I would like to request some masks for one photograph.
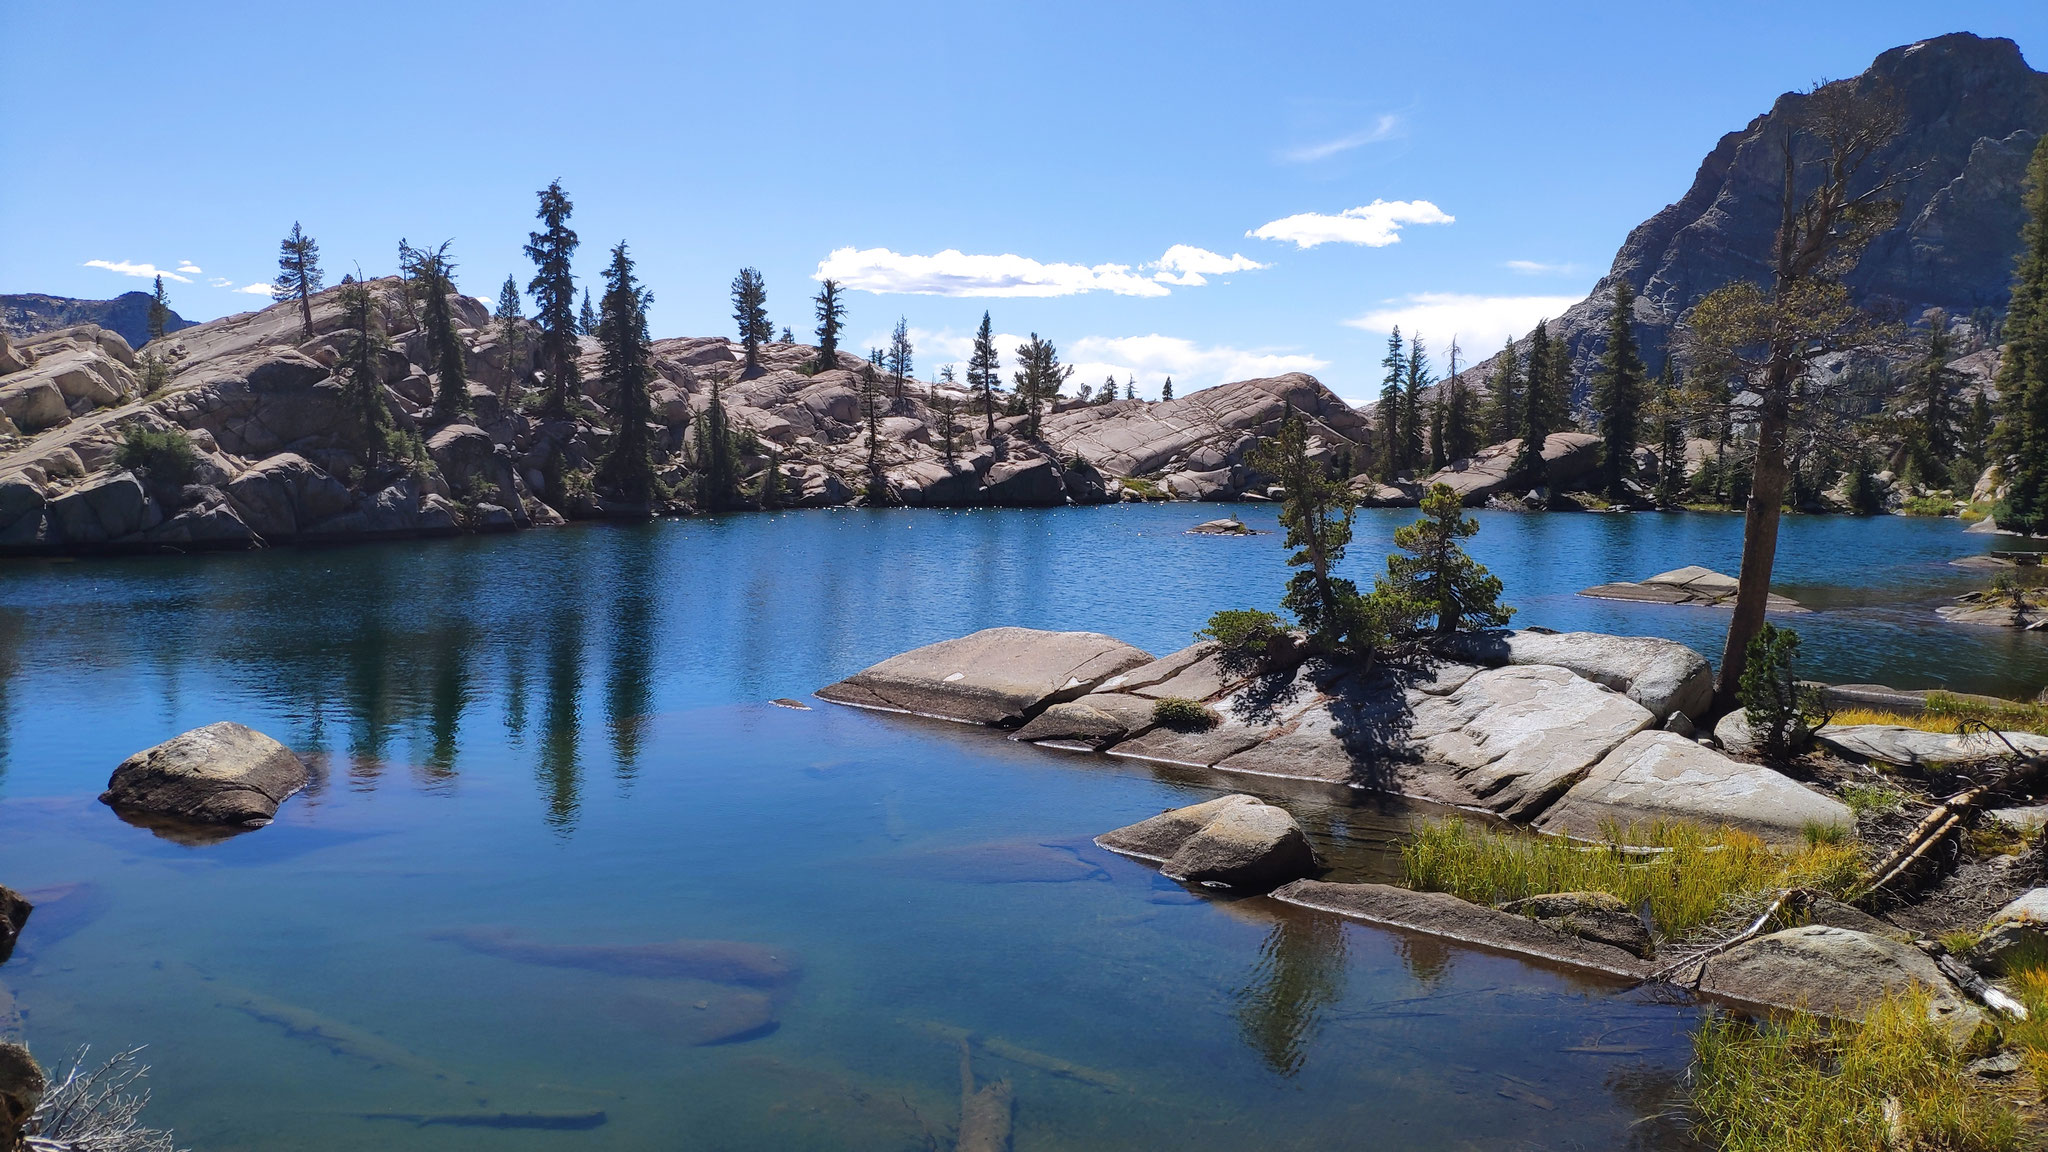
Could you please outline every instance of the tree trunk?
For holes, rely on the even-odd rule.
[[[1718,714],[1733,710],[1750,643],[1764,625],[1784,494],[1790,477],[1785,461],[1785,440],[1789,418],[1789,355],[1773,356],[1760,422],[1751,490],[1746,508],[1742,556],[1736,600],[1722,658],[1713,709]]]
[[[302,281],[299,294],[301,303],[303,324],[306,339],[311,339],[314,334],[310,306],[310,297],[306,286]]]

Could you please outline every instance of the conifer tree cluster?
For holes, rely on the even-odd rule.
[[[1594,385],[1594,401],[1603,441],[1602,467],[1603,493],[1610,502],[1624,504],[1634,499],[1627,482],[1633,479],[1635,449],[1638,441],[1646,371],[1638,353],[1631,322],[1634,294],[1626,282],[1616,279],[1614,303],[1610,313],[1606,348],[1601,355]]]
[[[697,473],[695,477],[697,506],[705,511],[723,511],[737,507],[741,502],[741,489],[735,439],[731,428],[729,415],[723,402],[721,385],[714,381],[709,402],[704,411],[692,422],[693,444]]]
[[[604,274],[606,285],[597,335],[601,346],[601,378],[611,394],[615,427],[612,448],[600,467],[597,481],[627,506],[649,506],[657,494],[648,424],[651,417],[651,385],[654,374],[645,314],[653,295],[637,283],[634,267],[624,240],[612,249],[611,261]]]
[[[2035,148],[2028,170],[2025,195],[2027,218],[2010,306],[2003,326],[2006,348],[1997,379],[2002,408],[1995,445],[2009,489],[1993,512],[1999,527],[2036,534],[2048,533],[2048,137]]]
[[[435,421],[448,424],[470,409],[463,342],[459,335],[449,297],[456,291],[453,276],[455,268],[448,251],[452,242],[446,241],[432,248],[414,248],[401,239],[400,261],[420,310],[422,331],[425,338],[428,367],[437,376],[433,409]]]
[[[556,180],[538,194],[540,204],[536,214],[544,230],[530,233],[524,252],[535,266],[535,274],[526,287],[535,302],[539,341],[536,360],[546,379],[543,413],[554,419],[566,415],[568,400],[579,389],[578,347],[579,323],[574,310],[575,292],[571,263],[580,240],[566,224],[574,208]]]
[[[1063,386],[1074,370],[1072,366],[1061,366],[1054,343],[1033,332],[1025,343],[1017,348],[1018,366],[1012,377],[1015,393],[1024,406],[1027,419],[1023,432],[1028,437],[1035,437],[1039,434],[1043,408],[1057,399]]]

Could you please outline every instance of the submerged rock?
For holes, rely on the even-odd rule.
[[[1911,946],[1873,934],[1822,925],[1809,925],[1754,938],[1708,961],[1699,987],[1704,992],[1758,1006],[1804,1011],[1837,1018],[1859,1020],[1885,996],[1901,993],[1916,984],[1930,991],[1930,1017],[1958,1046],[1969,1039],[1984,1020],[1982,1012],[1960,996],[1932,959]]]
[[[1732,605],[1738,586],[1737,578],[1694,565],[1648,577],[1639,582],[1611,582],[1582,590],[1579,595],[1595,598],[1626,601],[1723,607]],[[1804,613],[1806,609],[1790,598],[1767,593],[1767,612]]]
[[[271,821],[281,803],[306,785],[307,767],[290,749],[270,737],[238,723],[223,721],[195,729],[129,757],[115,770],[101,801],[119,810],[173,818],[203,824],[261,827]]]
[[[1646,731],[1634,735],[1610,753],[1535,822],[1541,830],[1593,839],[1606,823],[1647,823],[1662,819],[1681,819],[1708,826],[1731,825],[1777,843],[1799,842],[1807,827],[1854,827],[1854,815],[1844,803],[1806,788],[1768,767],[1740,762],[1670,732]]]
[[[1150,654],[1114,638],[1093,632],[1057,632],[1015,627],[997,627],[918,648],[883,661],[817,692],[818,697],[837,703],[979,724],[1015,726],[1055,703],[1077,698],[1110,677],[1152,661]]]
[[[800,965],[783,951],[747,942],[715,940],[676,940],[634,945],[555,945],[522,940],[506,929],[473,928],[450,931],[437,936],[475,952],[529,964],[592,970],[616,975],[665,979],[688,978],[743,985],[771,986],[795,980],[800,973]]]
[[[1236,794],[1167,812],[1096,838],[1103,848],[1159,863],[1164,874],[1175,879],[1262,891],[1314,873],[1321,868],[1313,849],[1289,813],[1247,795]]]
[[[1445,893],[1417,891],[1380,884],[1353,884],[1300,880],[1277,889],[1271,896],[1285,902],[1376,924],[1420,933],[1603,974],[1639,979],[1649,973],[1651,966],[1624,948],[1560,929],[1519,914],[1475,904]]]
[[[0,964],[11,958],[14,946],[32,911],[34,906],[18,893],[4,886],[0,886]]]

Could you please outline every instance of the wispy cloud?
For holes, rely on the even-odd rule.
[[[1379,115],[1371,126],[1340,137],[1283,151],[1280,158],[1291,163],[1313,163],[1370,144],[1384,141],[1400,135],[1403,123],[1399,115],[1390,113]]]
[[[849,288],[880,294],[904,294],[961,297],[1059,297],[1101,291],[1133,296],[1166,296],[1170,290],[1127,264],[1108,263],[1091,266],[1069,263],[1045,263],[1015,254],[989,255],[967,254],[951,248],[932,255],[901,254],[885,248],[861,249],[847,247],[833,250],[814,273],[814,280],[834,279]]]
[[[213,277],[208,280],[209,285],[216,288],[228,288],[233,286],[233,281],[225,277]]]
[[[1107,376],[1114,376],[1120,386],[1135,377],[1140,396],[1155,397],[1167,377],[1173,377],[1178,394],[1226,382],[1300,372],[1316,372],[1329,364],[1323,359],[1288,348],[1238,348],[1226,345],[1204,345],[1188,339],[1157,334],[1138,336],[1085,336],[1060,347],[1061,359],[1075,368],[1071,386],[1100,387]],[[973,335],[952,330],[932,331],[912,328],[909,333],[922,363],[932,366],[919,372],[921,378],[937,377],[937,366],[947,363],[964,364],[972,351]],[[994,337],[1006,379],[1025,337],[1001,332]],[[876,332],[867,343],[877,346],[888,338],[886,333]]]
[[[181,274],[192,275],[198,275],[204,273],[202,269],[189,260],[180,261],[176,271]]]
[[[1345,210],[1339,214],[1303,213],[1272,221],[1247,233],[1251,237],[1294,243],[1298,249],[1308,249],[1324,243],[1345,243],[1381,247],[1400,242],[1399,231],[1404,225],[1449,224],[1456,220],[1428,200],[1388,201],[1376,199],[1370,204]]]
[[[1191,245],[1177,244],[1170,247],[1159,260],[1146,266],[1157,269],[1152,276],[1155,281],[1183,286],[1201,286],[1207,283],[1206,276],[1262,269],[1270,266],[1237,254],[1227,256]]]
[[[84,262],[83,266],[104,269],[126,276],[150,279],[162,274],[165,279],[186,283],[192,282],[187,276],[181,275],[176,271],[160,269],[149,263],[137,263],[126,261],[111,261],[95,259]]]
[[[234,289],[235,293],[268,296],[272,293],[272,285],[267,283],[253,283]]]
[[[1169,286],[1195,287],[1208,283],[1207,277],[1260,269],[1269,266],[1239,254],[1225,255],[1194,246],[1176,243],[1157,260],[1137,264],[1105,263],[1094,265],[1042,262],[1015,254],[968,254],[952,248],[931,255],[903,254],[885,248],[857,249],[850,247],[835,249],[818,267],[813,279],[835,279],[846,287],[879,294],[935,295],[957,297],[1060,297],[1103,291],[1126,296],[1155,297],[1171,294]]]
[[[1348,326],[1382,334],[1397,326],[1406,334],[1422,333],[1434,337],[1437,346],[1446,346],[1453,335],[1474,359],[1493,354],[1508,342],[1528,332],[1538,320],[1557,316],[1581,298],[1577,296],[1488,296],[1450,293],[1419,293],[1383,302],[1383,306],[1343,322]]]
[[[1549,263],[1517,259],[1504,262],[1506,268],[1525,275],[1564,275],[1579,272],[1579,266],[1571,263]]]

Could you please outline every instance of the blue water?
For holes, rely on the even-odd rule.
[[[1285,571],[1279,539],[1184,536],[1203,511],[1183,505],[1038,511],[814,512],[257,555],[7,564],[0,575],[0,884],[50,892],[1,977],[43,1059],[147,1043],[156,1121],[198,1149],[946,1149],[958,1116],[963,1036],[978,1080],[1014,1083],[1018,1149],[1677,1147],[1661,1114],[1678,1094],[1694,1012],[1517,962],[1248,901],[1209,900],[1089,845],[1091,835],[1226,790],[1279,786],[1020,748],[989,732],[837,709],[773,707],[901,649],[998,623],[1101,630],[1164,653],[1221,606],[1272,606]],[[1778,589],[1827,610],[1796,618],[1814,676],[2019,694],[2048,680],[2044,638],[1945,625],[1931,606],[1983,579],[1947,562],[1991,546],[1949,522],[1788,519]],[[1732,572],[1741,528],[1734,516],[1483,516],[1472,550],[1504,578],[1520,623],[1672,636],[1717,654],[1717,611],[1590,601],[1575,589],[1697,562]],[[120,758],[217,718],[241,720],[289,742],[322,770],[271,828],[192,848],[123,824],[94,799]],[[767,988],[550,966],[462,947],[445,934],[479,927],[545,946],[709,939],[760,944],[801,965],[797,978]],[[1413,807],[1309,787],[1280,793],[1346,878],[1390,879]],[[598,1112],[606,1122],[582,1132],[421,1126],[368,1113]],[[1404,513],[1362,513],[1349,567],[1368,578]]]

